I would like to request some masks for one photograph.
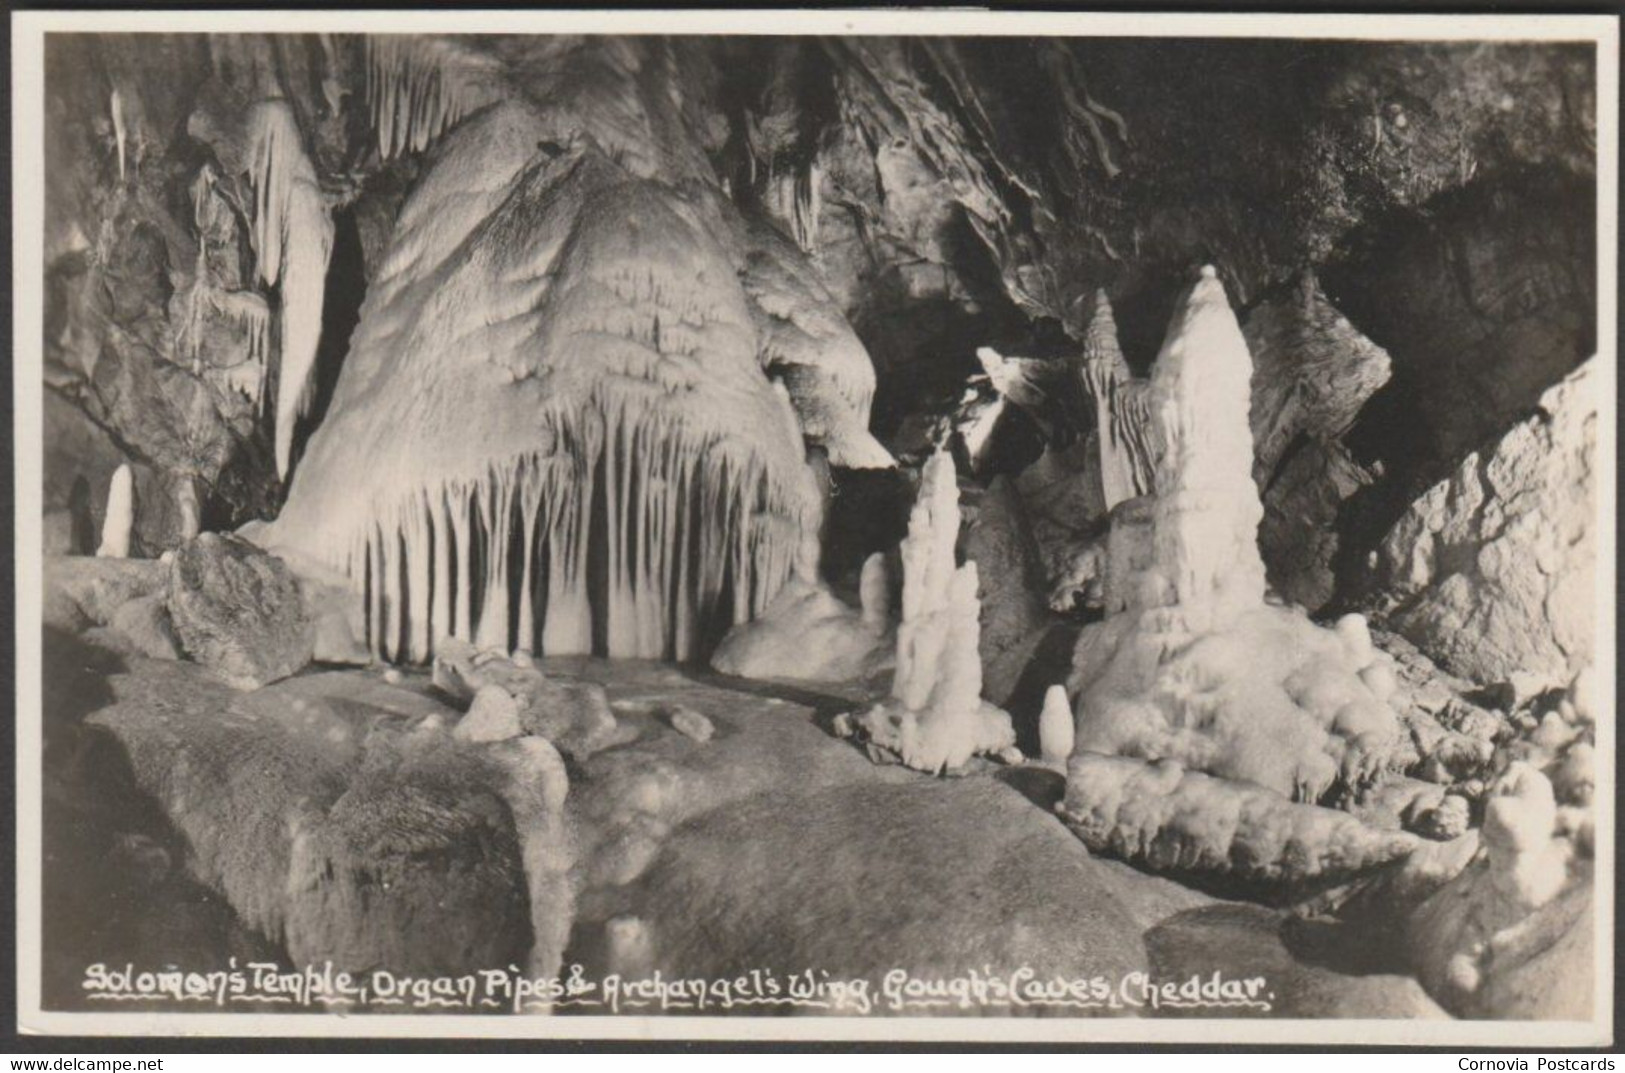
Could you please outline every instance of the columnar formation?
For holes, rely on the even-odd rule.
[[[1155,563],[1164,602],[1177,607],[1184,626],[1193,631],[1222,624],[1240,611],[1263,605],[1265,571],[1255,543],[1262,510],[1251,476],[1253,442],[1248,423],[1252,362],[1222,285],[1210,265],[1177,311],[1153,371],[1150,402],[1157,445],[1155,496],[1152,521]]]
[[[1091,847],[1123,852],[1162,867],[1189,857],[1191,867],[1238,868],[1260,879],[1374,864],[1403,850],[1402,840],[1366,838],[1351,817],[1323,816],[1315,804],[1332,795],[1349,801],[1381,778],[1400,741],[1399,722],[1386,702],[1394,677],[1356,615],[1336,631],[1320,629],[1299,613],[1265,604],[1263,567],[1254,541],[1261,510],[1252,475],[1252,438],[1247,424],[1251,360],[1220,281],[1207,268],[1177,308],[1151,379],[1151,419],[1157,448],[1156,493],[1126,502],[1114,511],[1105,567],[1106,621],[1084,628],[1074,656],[1071,690],[1078,696],[1076,744],[1064,810]],[[1205,801],[1252,818],[1229,833],[1191,829],[1181,802]],[[1128,784],[1172,795],[1163,812],[1134,813],[1113,804]],[[1152,850],[1163,843],[1188,847],[1189,854]],[[1281,823],[1300,834],[1279,838]],[[1241,796],[1231,780],[1252,784]],[[1306,850],[1301,839],[1328,842]],[[1165,766],[1137,775],[1144,763]],[[1125,759],[1104,766],[1102,756]]]
[[[99,557],[118,558],[128,558],[130,553],[131,535],[134,525],[134,499],[133,474],[128,464],[121,464],[114,472],[111,479],[104,518],[101,541],[96,553]]]
[[[1086,334],[1078,372],[1086,393],[1093,400],[1095,415],[1095,443],[1106,509],[1152,490],[1156,450],[1150,435],[1148,384],[1132,377],[1120,348],[1113,313],[1104,289],[1096,293],[1094,314]]]
[[[908,766],[934,773],[963,766],[974,754],[998,752],[1015,745],[1010,716],[982,700],[978,582],[975,562],[956,565],[955,549],[960,523],[957,480],[952,456],[940,448],[927,460],[901,552],[904,572],[901,617],[897,630],[896,669],[889,697],[855,719],[870,742],[896,755]]]

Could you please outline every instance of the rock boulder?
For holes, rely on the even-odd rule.
[[[206,533],[178,549],[169,567],[168,604],[173,626],[187,654],[236,689],[255,689],[295,673],[312,661],[313,633],[295,576],[283,562],[238,536]]]

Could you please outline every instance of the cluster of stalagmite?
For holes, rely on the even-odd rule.
[[[903,581],[901,618],[897,627],[896,667],[890,696],[854,718],[853,724],[869,743],[897,756],[905,765],[933,773],[961,767],[976,754],[996,754],[1015,745],[1015,736],[1008,714],[982,700],[978,582],[975,562],[956,564],[955,548],[960,526],[957,479],[952,456],[940,448],[925,462],[908,532],[902,545]]]
[[[1154,495],[1125,501],[1114,511],[1105,567],[1106,621],[1084,628],[1075,651],[1070,689],[1077,698],[1076,742],[1064,809],[1088,844],[1152,863],[1244,870],[1256,878],[1295,877],[1375,863],[1402,851],[1399,841],[1316,804],[1332,794],[1351,799],[1381,778],[1401,741],[1400,724],[1387,702],[1395,681],[1386,657],[1374,649],[1362,618],[1351,616],[1335,630],[1319,628],[1300,613],[1267,604],[1256,535],[1261,509],[1252,476],[1252,439],[1248,426],[1251,360],[1222,285],[1207,268],[1177,308],[1151,378],[1149,406],[1156,461]],[[1167,807],[1128,810],[1116,804],[1126,783],[1168,795]],[[1200,800],[1245,817],[1237,824],[1187,822],[1190,804]]]

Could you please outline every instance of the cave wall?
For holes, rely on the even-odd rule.
[[[604,42],[448,35],[433,41],[498,96],[571,100],[624,162],[672,184],[703,176],[747,219],[766,221],[801,252],[871,357],[878,378],[871,427],[892,450],[917,458],[924,430],[957,404],[982,346],[1039,357],[1075,352],[1098,288],[1108,291],[1129,365],[1147,368],[1181,283],[1196,264],[1213,263],[1243,315],[1311,269],[1334,307],[1393,358],[1393,374],[1333,451],[1300,473],[1349,472],[1343,455],[1375,479],[1319,511],[1335,529],[1344,584],[1413,497],[1533,406],[1540,394],[1594,349],[1595,58],[1583,45],[1128,39],[673,38]],[[208,528],[276,516],[286,493],[274,456],[283,288],[256,279],[256,206],[247,116],[266,98],[286,102],[334,228],[309,397],[292,433],[292,464],[325,420],[368,282],[377,275],[399,212],[434,148],[380,141],[363,39],[344,35],[142,35],[52,35],[47,46],[46,391],[52,395],[47,501],[71,547],[71,505],[89,498],[94,526],[112,463],[136,465],[143,543],[156,552],[178,540],[176,496],[195,489]],[[243,303],[199,311],[200,280],[209,294],[248,295],[266,306],[273,338],[257,343]],[[634,57],[630,98],[611,58]],[[196,187],[205,167],[214,178],[207,198]]]

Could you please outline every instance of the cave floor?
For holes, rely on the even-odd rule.
[[[829,733],[830,720],[865,700],[862,686],[755,683],[672,665],[588,659],[542,660],[548,677],[591,679],[606,686],[619,728],[612,745],[567,760],[568,906],[530,906],[512,820],[474,767],[404,757],[413,749],[467,750],[446,734],[412,733],[462,718],[424,673],[321,666],[251,693],[233,692],[190,663],[147,660],[95,628],[82,635],[46,631],[44,1003],[51,1009],[91,1008],[79,985],[89,964],[211,969],[227,961],[310,961],[312,913],[355,917],[330,929],[341,962],[356,969],[443,973],[525,964],[533,910],[569,917],[563,965],[586,974],[722,980],[752,973],[872,982],[873,1013],[958,1014],[955,1002],[889,1008],[881,997],[887,976],[931,980],[1025,972],[1046,979],[1121,981],[1262,977],[1269,1008],[1207,1008],[1206,1016],[1444,1017],[1413,979],[1386,971],[1366,938],[1311,927],[1276,908],[1221,898],[1089,853],[1052,814],[1062,777],[1037,765],[984,765],[959,778],[934,778],[872,762],[860,748]],[[287,841],[293,816],[322,816],[333,857],[353,865],[344,898],[317,879],[302,887],[289,874]],[[1114,1002],[1043,1010],[1072,1015],[1180,1016],[1205,1011]],[[715,732],[704,742],[677,731],[669,715],[679,705],[705,715]]]

